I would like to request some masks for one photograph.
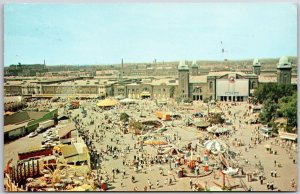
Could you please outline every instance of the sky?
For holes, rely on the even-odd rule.
[[[158,61],[197,60],[249,59],[288,56],[297,56],[297,8],[295,4],[289,3],[186,3],[145,3],[141,4],[133,3],[100,3],[98,4],[6,4],[4,8],[4,65],[16,64],[19,62],[23,64],[43,63],[45,58],[47,65],[72,64],[119,64],[123,58],[125,63],[130,62],[153,62],[155,58]]]

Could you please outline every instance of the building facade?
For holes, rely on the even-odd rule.
[[[195,61],[189,64],[185,61],[180,61],[175,72],[173,67],[168,71],[169,66],[163,67],[154,66],[149,64],[141,67],[133,67],[137,70],[141,68],[147,68],[143,75],[126,76],[126,67],[122,68],[123,73],[119,74],[115,71],[109,74],[106,70],[102,72],[95,77],[76,77],[50,78],[43,79],[41,78],[24,79],[20,78],[5,78],[4,89],[5,96],[29,96],[45,98],[69,96],[91,98],[99,97],[103,98],[110,96],[124,98],[143,99],[147,98],[160,100],[177,99],[182,101],[187,100],[193,100],[195,101],[207,99],[225,101],[245,101],[251,96],[260,83],[275,82],[279,84],[296,84],[295,79],[292,80],[292,65],[287,57],[281,57],[277,66],[277,78],[275,73],[269,73],[271,77],[262,74],[260,60],[254,59],[252,66],[252,71],[211,71],[207,73],[199,72],[199,67]],[[158,76],[149,76],[155,73],[159,68],[162,73]]]

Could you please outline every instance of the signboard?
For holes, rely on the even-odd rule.
[[[230,79],[217,79],[216,82],[216,96],[249,96],[249,79],[236,79],[232,78]]]

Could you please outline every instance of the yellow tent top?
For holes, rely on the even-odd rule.
[[[97,103],[97,106],[102,107],[109,107],[117,105],[119,102],[117,100],[113,99],[111,99],[107,98],[107,99],[101,101]]]

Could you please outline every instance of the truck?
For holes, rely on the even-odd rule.
[[[156,117],[162,120],[166,121],[170,121],[171,119],[170,115],[168,114],[163,113],[158,111],[157,113],[156,111]]]
[[[54,120],[47,120],[47,121],[39,123],[39,126],[36,130],[36,132],[40,133],[41,132],[42,132],[46,129],[50,127],[54,126]]]

